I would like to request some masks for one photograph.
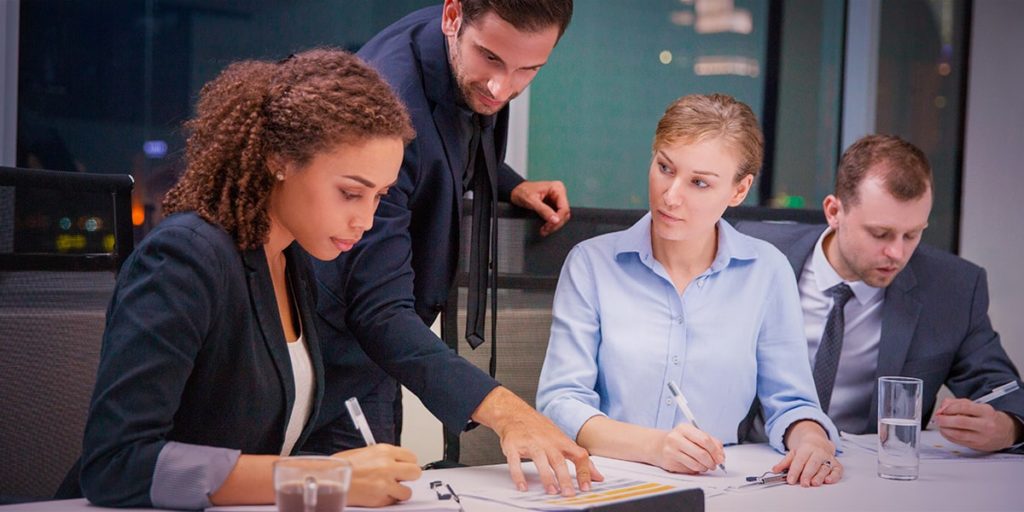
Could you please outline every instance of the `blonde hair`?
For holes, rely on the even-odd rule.
[[[682,97],[670,104],[658,123],[652,147],[654,151],[660,148],[678,143],[691,144],[713,139],[721,139],[740,157],[740,164],[735,180],[737,182],[747,175],[755,176],[760,170],[763,158],[764,138],[757,119],[750,107],[730,96],[722,94],[713,94],[707,95],[695,94]]]

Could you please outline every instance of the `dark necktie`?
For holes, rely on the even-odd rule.
[[[470,257],[468,272],[469,276],[467,311],[466,340],[474,350],[485,341],[484,336],[487,288],[489,284],[493,287],[491,269],[494,256],[492,246],[494,240],[492,227],[495,197],[492,182],[492,165],[493,155],[488,155],[488,151],[493,151],[493,130],[490,119],[474,115],[474,121],[479,120],[481,127],[474,122],[474,139],[478,139],[480,143],[470,149],[470,166],[467,172],[472,172],[472,186],[473,194]],[[492,292],[492,310],[494,298]]]
[[[842,348],[845,324],[844,309],[846,304],[853,295],[851,288],[843,282],[827,290],[834,300],[833,306],[827,318],[819,347],[816,354],[813,372],[813,377],[822,410],[828,413]]]

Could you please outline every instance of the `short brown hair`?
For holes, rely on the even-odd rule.
[[[858,140],[847,149],[842,156],[837,172],[835,194],[846,207],[856,205],[859,200],[858,193],[859,186],[869,175],[877,177],[881,180],[885,188],[892,196],[901,201],[907,201],[918,198],[930,190],[933,185],[932,171],[926,156],[919,148],[895,135],[868,135]]]
[[[502,19],[520,31],[533,33],[541,31],[553,25],[558,27],[559,38],[563,35],[571,20],[573,9],[573,0],[461,0],[463,26],[471,24],[488,13],[493,12]]]
[[[652,147],[653,150],[679,142],[691,144],[706,140],[719,138],[728,144],[740,158],[740,164],[735,180],[737,182],[747,175],[756,175],[762,166],[764,139],[757,119],[750,107],[730,96],[722,94],[713,94],[707,95],[695,94],[682,97],[670,104],[658,123]]]
[[[204,219],[225,229],[242,249],[256,248],[266,242],[270,226],[267,205],[275,180],[267,164],[271,155],[301,166],[307,163],[319,152],[328,150],[342,143],[356,143],[377,137],[396,137],[407,143],[415,136],[406,108],[376,72],[353,54],[334,49],[313,49],[277,62],[248,60],[231,64],[200,91],[196,116],[184,125],[190,132],[187,142],[185,173],[164,198],[163,209],[166,214],[192,210]]]

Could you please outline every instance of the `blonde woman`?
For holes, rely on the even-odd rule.
[[[565,261],[556,292],[550,341],[538,389],[537,407],[592,454],[643,462],[675,472],[700,473],[714,470],[726,461],[722,443],[737,443],[737,428],[756,398],[761,399],[770,444],[785,455],[772,471],[789,470],[788,483],[812,486],[839,481],[843,468],[835,458],[836,429],[818,405],[807,357],[798,292],[791,268],[781,253],[770,245],[737,232],[721,218],[726,208],[743,203],[763,158],[763,138],[752,110],[728,95],[688,95],[670,104],[657,126],[648,176],[650,213],[626,231],[604,235],[579,244]],[[703,431],[690,424],[677,408],[666,384],[678,383]]]

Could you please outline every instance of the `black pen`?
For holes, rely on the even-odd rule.
[[[452,498],[459,506],[459,510],[465,512],[461,504],[461,500],[459,496],[455,492],[452,488],[450,484],[446,484],[446,488],[447,488]]]

